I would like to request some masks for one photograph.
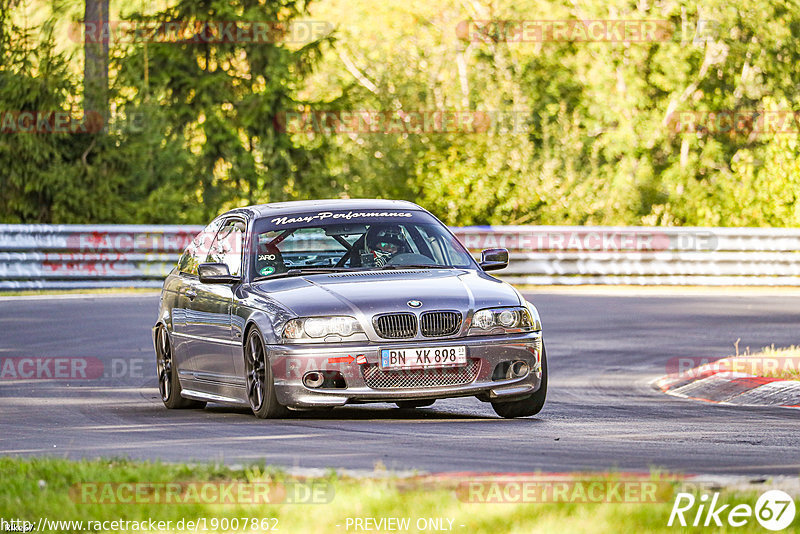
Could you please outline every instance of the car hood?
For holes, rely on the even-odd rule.
[[[252,292],[264,295],[286,307],[297,316],[343,315],[360,316],[365,319],[380,313],[404,311],[452,310],[465,311],[495,306],[512,306],[522,304],[517,292],[509,285],[481,272],[469,270],[448,270],[375,271],[346,273],[322,274],[262,281],[251,285]],[[418,308],[411,308],[407,303],[415,299],[423,303]]]

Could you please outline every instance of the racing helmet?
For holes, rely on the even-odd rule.
[[[382,266],[396,254],[408,252],[407,242],[402,232],[401,228],[397,225],[374,225],[369,228],[365,237],[365,243],[366,251],[372,254],[377,265]]]

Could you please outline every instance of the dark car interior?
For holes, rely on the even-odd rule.
[[[288,229],[275,236],[268,234],[260,234],[257,238],[258,242],[255,266],[255,276],[266,276],[283,273],[292,268],[307,267],[370,268],[374,267],[373,259],[366,246],[370,228],[375,229],[386,225],[346,224],[324,227],[324,236],[329,239],[317,244],[319,248],[304,250],[281,245],[293,242],[292,238],[298,231],[307,229]],[[426,239],[415,225],[401,225],[406,242],[400,244],[400,253],[389,262],[394,265],[411,264],[437,264],[433,247],[441,246],[431,238]]]

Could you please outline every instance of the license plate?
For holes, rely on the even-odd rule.
[[[381,349],[381,369],[419,369],[461,366],[466,365],[466,346],[449,346],[432,348],[419,347],[396,349]]]

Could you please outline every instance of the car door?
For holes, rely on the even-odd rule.
[[[191,379],[195,365],[191,358],[190,347],[194,341],[190,334],[189,329],[192,299],[195,298],[198,281],[197,267],[207,256],[213,241],[223,221],[219,219],[211,223],[199,233],[186,248],[179,260],[176,271],[177,282],[171,285],[177,294],[173,296],[173,306],[171,310],[172,322],[172,334],[173,352],[179,373],[184,378]]]
[[[193,339],[190,351],[190,357],[193,363],[195,379],[207,383],[214,392],[221,395],[228,395],[230,386],[243,386],[243,377],[235,373],[232,346],[241,342],[233,338],[231,323],[234,284],[218,284],[202,283],[197,279],[192,286],[194,296],[189,302],[191,312],[187,326],[188,333]],[[225,263],[233,276],[241,275],[242,254],[246,225],[243,219],[235,217],[224,220],[203,262]]]

